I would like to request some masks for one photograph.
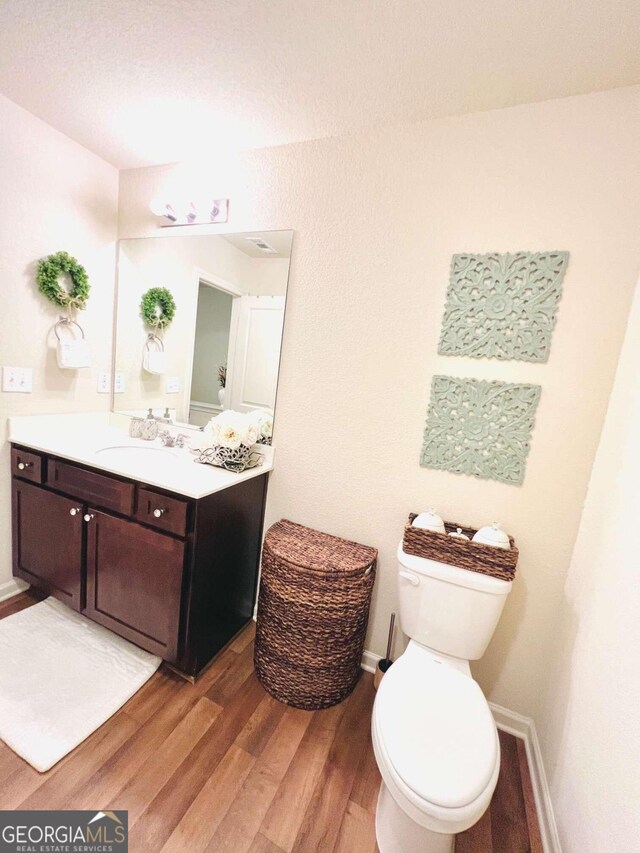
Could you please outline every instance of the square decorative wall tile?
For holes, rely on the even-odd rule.
[[[422,466],[475,476],[517,485],[523,483],[525,466],[541,390],[540,385],[518,384],[441,376],[433,376],[431,394],[420,462]]]
[[[439,346],[439,354],[544,362],[548,360],[552,334],[569,255],[566,251],[551,251],[535,253],[521,252],[510,254],[457,254],[452,257],[450,278]]]

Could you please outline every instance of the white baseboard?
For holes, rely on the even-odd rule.
[[[540,826],[543,846],[545,853],[561,853],[561,846],[553,811],[552,803],[537,733],[533,719],[523,716],[503,707],[493,703],[489,703],[498,728],[524,740],[531,780]]]
[[[366,671],[371,673],[375,673],[377,666],[378,662],[382,657],[370,651],[365,650],[363,653],[361,663],[361,668]]]
[[[551,801],[549,789],[534,721],[529,718],[493,703],[489,703],[497,728],[524,741],[541,833],[544,853],[562,853]],[[360,667],[369,672],[375,672],[380,655],[364,650]]]
[[[0,602],[10,598],[27,589],[29,585],[19,580],[12,579],[1,584],[0,585]]]

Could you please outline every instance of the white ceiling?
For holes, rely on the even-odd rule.
[[[363,130],[383,124],[471,112],[640,83],[640,0],[265,0],[0,0],[0,92],[120,168],[184,160],[218,150],[260,147]]]

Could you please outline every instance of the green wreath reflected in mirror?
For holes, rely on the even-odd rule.
[[[141,315],[147,325],[155,329],[164,329],[172,322],[176,309],[175,301],[170,291],[166,288],[152,288],[143,295],[141,302]]]

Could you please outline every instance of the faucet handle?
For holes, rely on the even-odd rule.
[[[184,448],[185,446],[189,447],[189,437],[183,433],[179,433],[175,439],[175,444],[177,447]]]
[[[157,434],[164,446],[171,447],[176,443],[176,439],[169,430],[163,430]]]

